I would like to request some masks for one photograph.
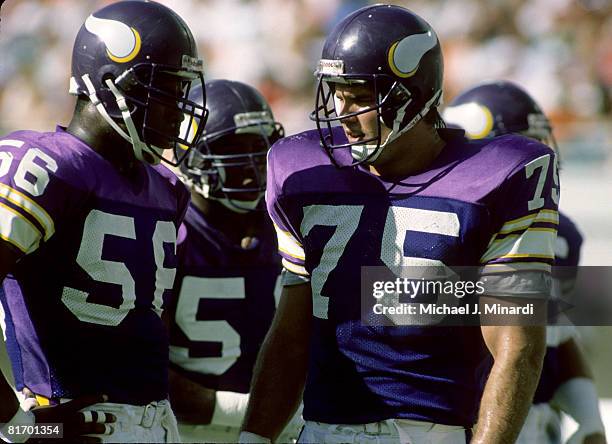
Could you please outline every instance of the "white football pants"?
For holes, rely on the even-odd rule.
[[[240,432],[240,428],[213,424],[205,425],[195,425],[179,423],[178,427],[181,439],[183,443],[237,443]],[[295,443],[301,427],[297,428],[293,422],[288,425],[275,442],[278,443]]]
[[[550,444],[561,444],[561,425],[560,414],[546,403],[532,405],[530,409],[524,425],[518,438],[515,444],[529,444],[533,443]]]
[[[303,430],[298,439],[298,443],[344,443],[369,444],[467,444],[470,432],[459,426],[450,426],[425,422],[400,419],[389,419],[380,422],[356,425],[346,424],[328,424],[311,421],[307,421]]]
[[[94,435],[102,439],[102,442],[118,442],[129,443],[133,442],[152,443],[168,443],[181,442],[175,417],[167,400],[149,403],[146,407],[126,404],[104,403],[95,404],[84,409],[81,411],[94,410],[114,414],[118,420],[114,423],[110,424],[113,428],[113,433],[109,435]]]

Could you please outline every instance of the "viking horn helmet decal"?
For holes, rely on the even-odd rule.
[[[388,61],[390,67],[394,74],[401,78],[407,78],[413,76],[416,72],[423,56],[430,50],[436,46],[437,42],[437,36],[432,29],[425,33],[410,35],[396,42],[389,48]]]
[[[141,37],[137,30],[119,21],[99,18],[90,15],[86,21],[85,26],[88,31],[97,36],[104,42],[109,58],[115,62],[120,63],[125,63],[134,59],[140,51],[141,47]]]

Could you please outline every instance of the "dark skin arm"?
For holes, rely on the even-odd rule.
[[[293,416],[300,402],[306,377],[312,317],[312,300],[310,283],[283,288],[281,299],[272,324],[257,359],[252,382],[250,399],[242,429],[274,440]]]
[[[172,408],[178,420],[185,423],[194,424],[208,424],[211,422],[216,402],[215,399],[215,390],[206,388],[199,384],[194,382],[176,370],[169,368],[170,394],[170,398],[172,402]]]
[[[210,424],[213,415],[216,402],[215,397],[216,390],[206,388],[201,385],[194,382],[171,367],[169,369],[169,396],[172,403],[172,408],[178,420],[181,422],[192,424]],[[170,331],[170,319],[168,310],[164,310],[162,316],[162,320],[167,330]]]
[[[573,378],[582,377],[593,379],[592,373],[586,362],[582,353],[578,345],[574,339],[569,339],[558,346],[559,361],[563,362],[563,365],[559,367],[559,385],[568,380]]]

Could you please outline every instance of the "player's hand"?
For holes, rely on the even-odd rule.
[[[34,393],[27,388],[22,389],[23,399],[20,403],[20,407],[25,411],[29,411],[39,406],[38,402]]]
[[[109,398],[105,395],[88,396],[81,397],[59,405],[53,406],[38,407],[32,410],[36,419],[36,423],[63,423],[63,437],[60,441],[73,440],[77,440],[84,443],[93,443],[102,442],[102,438],[83,435],[110,435],[113,431],[112,423],[116,421],[115,415],[100,411],[92,410],[85,412],[79,411],[94,404],[106,402]],[[35,442],[48,443],[54,441],[49,437],[43,438],[32,438],[26,442]]]

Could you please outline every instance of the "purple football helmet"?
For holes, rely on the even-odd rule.
[[[440,103],[442,94],[443,59],[440,45],[436,33],[427,22],[412,12],[402,7],[389,5],[375,5],[362,8],[351,14],[334,27],[326,40],[316,73],[318,80],[315,109],[310,118],[315,121],[320,135],[322,146],[335,165],[340,166],[335,150],[350,149],[353,158],[351,165],[373,162],[388,143],[413,127],[432,109]],[[338,125],[342,120],[376,110],[379,135],[368,139],[350,143],[335,140],[331,125]],[[361,84],[370,87],[374,94],[375,103],[356,112],[339,115],[332,101],[335,84]],[[382,124],[392,130],[386,140],[381,140],[381,128]]]
[[[87,97],[113,129],[131,144],[137,159],[153,164],[161,162],[163,149],[174,148],[177,162],[162,159],[175,166],[185,157],[188,148],[193,146],[204,125],[200,125],[196,134],[192,131],[186,132],[191,138],[180,138],[181,121],[191,122],[195,116],[201,123],[206,120],[205,105],[188,100],[189,89],[192,81],[199,80],[203,84],[203,61],[199,59],[195,41],[191,32],[183,20],[167,7],[155,2],[133,1],[121,1],[109,5],[91,14],[81,27],[75,40],[72,57],[71,94]]]
[[[475,139],[490,138],[511,133],[517,133],[547,143],[556,149],[556,143],[554,139],[550,122],[534,99],[523,89],[510,81],[494,81],[480,84],[463,92],[450,103],[443,112],[443,117],[447,124],[459,126],[464,129],[468,138]]]
[[[180,167],[183,179],[205,198],[217,200],[230,209],[237,212],[244,212],[256,209],[265,191],[266,183],[266,156],[271,145],[285,134],[283,126],[275,120],[270,106],[261,94],[254,88],[241,82],[222,79],[206,82],[206,105],[209,115],[204,132],[193,149]],[[203,89],[198,85],[191,90],[190,99],[198,103],[204,103]]]

